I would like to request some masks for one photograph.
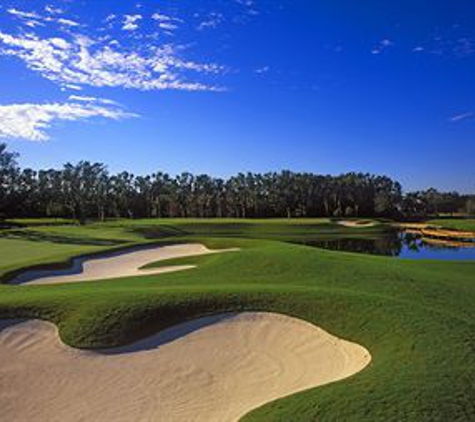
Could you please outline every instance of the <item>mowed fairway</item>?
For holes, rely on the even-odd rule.
[[[240,247],[239,253],[221,254],[162,261],[156,265],[197,265],[195,269],[185,272],[46,286],[0,286],[0,318],[37,318],[55,322],[64,343],[79,348],[105,348],[127,344],[175,324],[212,314],[247,311],[262,311],[284,314],[308,321],[335,335],[364,346],[371,353],[372,363],[361,372],[343,381],[312,389],[269,403],[245,416],[244,421],[312,421],[316,420],[385,421],[466,421],[475,419],[475,263],[406,261],[388,258],[327,251],[291,243],[335,236],[372,236],[387,227],[383,224],[365,228],[344,227],[328,220],[253,221],[219,220],[141,220],[130,222],[122,221],[78,227],[72,225],[35,227],[3,231],[0,240],[0,270],[5,279],[21,267],[64,261],[74,256],[143,243],[201,243],[212,249]]]

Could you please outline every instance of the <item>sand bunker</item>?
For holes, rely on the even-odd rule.
[[[342,221],[338,221],[338,224],[345,227],[352,228],[364,228],[373,227],[377,224],[374,221],[366,222],[348,220],[344,220]]]
[[[361,346],[337,338],[309,323],[281,315],[265,313],[240,313],[205,318],[177,326],[131,346],[107,351],[83,351],[67,347],[59,340],[55,325],[40,321],[0,321],[0,406],[3,420],[40,422],[103,421],[222,422],[235,421],[251,410],[269,401],[303,390],[345,378],[363,369],[371,360],[369,352]]]
[[[235,249],[211,250],[200,244],[182,244],[169,246],[157,246],[149,248],[135,248],[125,251],[111,253],[93,258],[74,258],[71,268],[62,270],[31,270],[20,274],[8,283],[13,284],[51,284],[90,281],[133,276],[157,274],[180,271],[195,268],[193,265],[179,265],[148,269],[139,269],[150,263],[176,258],[195,256],[235,251]]]
[[[429,224],[425,223],[402,223],[398,222],[400,223],[392,223],[397,227],[399,227],[403,229],[410,230],[416,230],[418,231],[429,228],[430,226]]]

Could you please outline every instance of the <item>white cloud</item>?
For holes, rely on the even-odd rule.
[[[380,41],[377,46],[374,47],[371,52],[373,53],[371,54],[377,55],[382,53],[389,48],[395,45],[395,43],[389,39],[384,39]]]
[[[7,10],[8,13],[16,17],[24,19],[43,19],[39,15],[33,12],[27,12],[19,10],[14,8],[11,8]]]
[[[73,101],[91,103],[97,103],[120,106],[119,105],[116,101],[115,101],[108,99],[89,96],[71,95],[68,98],[68,100]]]
[[[82,99],[70,97],[69,101],[64,103],[28,104],[22,104],[0,105],[0,138],[17,138],[32,141],[44,141],[49,139],[48,131],[54,123],[61,121],[71,121],[86,120],[94,118],[104,118],[117,120],[137,116],[134,114],[126,112],[107,100],[83,97]]]
[[[173,18],[167,15],[157,12],[152,15],[152,19],[161,22],[168,22],[173,20]]]
[[[177,29],[178,27],[176,24],[168,22],[161,22],[158,24],[161,29],[169,31],[173,31]]]
[[[34,28],[38,26],[44,26],[48,23],[55,23],[61,26],[74,27],[80,26],[79,23],[71,19],[63,18],[54,16],[63,13],[60,9],[55,9],[50,6],[45,7],[46,16],[41,15],[35,12],[30,12],[24,11],[14,8],[7,9],[7,12],[11,15],[19,19],[27,26]]]
[[[236,0],[237,3],[241,5],[247,9],[247,11],[246,13],[250,15],[258,15],[259,13],[256,9],[256,1],[254,0]]]
[[[159,28],[166,31],[174,31],[179,28],[179,24],[183,22],[180,18],[173,17],[159,12],[155,12],[151,17],[153,20],[157,22]]]
[[[247,7],[254,7],[255,5],[255,1],[253,0],[236,0],[237,2],[238,3]]]
[[[203,30],[209,28],[215,28],[219,26],[224,20],[224,16],[222,13],[212,12],[206,19],[201,22],[200,23],[197,27],[198,30]]]
[[[60,18],[59,19],[58,17],[57,22],[61,25],[72,27],[76,27],[81,25],[77,22],[70,19]]]
[[[461,29],[458,25],[454,25],[450,30],[424,41],[424,43],[418,43],[412,50],[413,53],[420,53],[430,54],[442,57],[453,57],[459,59],[471,58],[475,53],[475,38],[472,37],[462,36]]]
[[[123,30],[129,31],[133,31],[137,30],[139,26],[138,22],[144,18],[141,15],[137,14],[133,15],[125,15],[124,18],[124,23],[122,27]]]
[[[67,90],[67,89],[77,91],[81,91],[82,89],[81,87],[73,84],[65,84],[64,87],[60,88],[64,91]]]
[[[458,114],[451,117],[450,120],[452,122],[457,122],[467,120],[471,120],[469,119],[475,118],[475,112],[466,112],[464,113]]]
[[[453,51],[456,56],[461,57],[467,57],[472,56],[475,52],[475,40],[468,38],[463,37],[456,40],[454,44]]]
[[[46,12],[53,15],[62,14],[65,12],[61,9],[51,5],[46,5],[44,9]]]
[[[23,23],[27,26],[31,28],[35,28],[39,26],[44,26],[44,25],[41,21],[33,20],[25,20]]]
[[[270,71],[270,67],[268,66],[265,66],[255,69],[255,73],[261,75],[268,73]]]
[[[30,69],[39,73],[44,77],[65,87],[71,86],[118,87],[145,90],[162,90],[167,89],[193,91],[216,91],[220,88],[190,79],[190,74],[219,73],[224,69],[214,64],[204,64],[184,59],[180,57],[182,51],[178,47],[168,44],[157,46],[124,47],[120,44],[106,38],[93,39],[85,35],[70,33],[65,37],[43,38],[33,34],[12,35],[0,31],[0,55],[12,56],[23,60]]]

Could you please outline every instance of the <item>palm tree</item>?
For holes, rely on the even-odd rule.
[[[194,187],[195,179],[193,175],[187,172],[183,172],[183,173],[177,176],[175,180],[176,182],[176,189],[177,199],[178,205],[180,209],[180,216],[185,218],[191,216],[192,216],[191,210],[191,206]]]

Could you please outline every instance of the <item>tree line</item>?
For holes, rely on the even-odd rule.
[[[74,218],[83,223],[86,219],[189,217],[203,218],[212,217],[256,218],[297,217],[420,217],[438,213],[475,212],[475,195],[462,195],[456,192],[442,193],[434,189],[403,194],[401,184],[386,176],[363,173],[351,173],[335,176],[286,171],[263,173],[240,173],[226,179],[212,177],[205,174],[195,175],[185,172],[175,176],[160,172],[138,177],[126,171],[111,175],[104,164],[81,161],[76,164],[67,163],[60,169],[35,170],[27,168],[21,169],[17,162],[18,154],[8,151],[6,144],[0,144],[0,218],[39,217],[57,217]]]

